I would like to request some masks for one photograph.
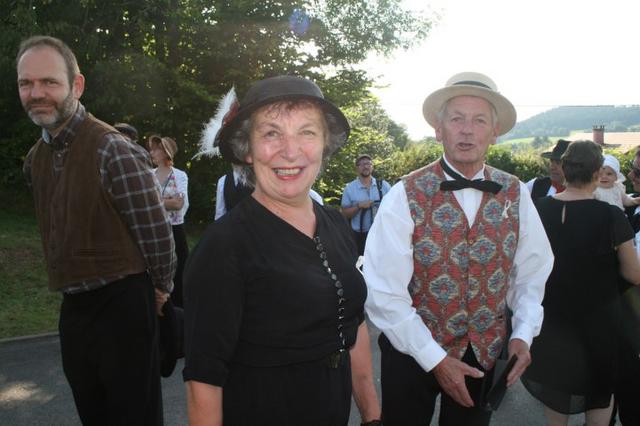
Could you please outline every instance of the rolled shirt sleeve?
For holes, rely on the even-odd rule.
[[[103,184],[113,198],[117,209],[124,219],[145,260],[150,276],[155,287],[165,292],[171,292],[173,288],[172,281],[176,266],[176,258],[171,226],[166,216],[148,153],[144,149],[125,140],[120,134],[110,133],[105,136],[104,142],[98,151],[100,158],[100,168]]]

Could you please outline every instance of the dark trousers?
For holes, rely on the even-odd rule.
[[[620,345],[619,360],[619,374],[614,393],[614,398],[618,414],[621,422],[623,426],[640,425],[640,397],[639,393],[640,379],[640,359],[637,352],[627,343],[623,341]]]
[[[428,373],[410,356],[397,351],[382,333],[379,339],[381,357],[382,413],[385,426],[429,426],[434,413],[436,398],[441,393],[439,425],[454,426],[484,426],[489,425],[492,412],[478,408],[478,402],[474,408],[464,408],[457,403],[442,390],[432,372]],[[472,379],[467,376],[466,383],[470,394],[475,401],[482,398],[482,379]],[[478,363],[470,347],[461,360],[480,370],[485,371]],[[487,380],[491,380],[492,371],[485,373]]]
[[[154,290],[150,279],[146,273],[130,276],[93,291],[73,295],[65,294],[62,302],[59,326],[63,369],[71,388],[79,416],[84,425],[163,425],[161,389],[158,356],[157,326]]]
[[[364,232],[354,231],[354,237],[356,242],[358,253],[360,256],[364,255],[364,252],[366,240],[368,233],[369,232]]]
[[[183,272],[186,260],[189,254],[189,249],[183,224],[172,226],[175,249],[177,260],[177,265],[175,274],[173,280],[174,284],[174,288],[171,294],[171,298],[174,306],[182,308],[183,306]]]

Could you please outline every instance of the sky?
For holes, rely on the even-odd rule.
[[[551,108],[568,105],[640,105],[640,0],[610,0],[606,1],[574,0],[404,0],[407,8],[425,11],[430,17],[429,8],[438,12],[440,18],[424,41],[408,51],[397,51],[390,58],[370,57],[365,66],[381,87],[373,90],[393,120],[406,125],[411,138],[417,139],[435,134],[422,117],[422,103],[428,94],[442,87],[451,76],[461,71],[474,71],[484,73],[494,80],[500,92],[514,104],[520,121]]]

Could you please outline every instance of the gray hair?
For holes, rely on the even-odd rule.
[[[23,40],[20,44],[18,53],[16,57],[16,66],[23,55],[30,49],[35,48],[49,47],[57,51],[62,57],[65,63],[70,87],[72,87],[75,78],[80,72],[76,57],[68,45],[61,40],[50,36],[33,36]]]
[[[241,163],[237,165],[237,170],[239,175],[239,179],[247,185],[251,187],[255,187],[255,174],[252,165],[246,163],[244,159],[250,154],[250,136],[253,125],[253,119],[254,114],[240,122],[237,129],[229,138],[227,142],[233,152],[234,157]],[[266,106],[271,109],[277,109],[284,105],[288,109],[298,105],[307,103],[320,109],[323,113],[326,133],[325,138],[325,144],[322,158],[323,162],[321,170],[323,169],[329,157],[343,145],[346,139],[346,134],[340,125],[334,115],[321,108],[321,105],[311,100],[299,100],[279,102]]]
[[[450,101],[455,98],[451,98],[445,101],[437,113],[437,119],[441,124],[444,118],[444,117]],[[491,102],[487,101],[491,108],[491,114],[492,126],[495,127],[498,123],[498,116],[497,111],[495,107]],[[485,98],[480,98],[483,99]]]

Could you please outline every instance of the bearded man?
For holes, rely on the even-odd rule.
[[[63,41],[49,36],[34,36],[22,42],[16,59],[19,95],[23,106],[31,120],[42,129],[42,135],[27,155],[24,166],[25,177],[32,187],[38,224],[41,232],[50,290],[63,293],[59,325],[63,369],[72,391],[78,413],[83,424],[159,425],[163,423],[156,318],[173,287],[172,278],[175,268],[174,246],[171,227],[166,218],[148,153],[124,137],[114,128],[90,115],[78,100],[83,93],[85,80],[79,69],[75,55]]]

